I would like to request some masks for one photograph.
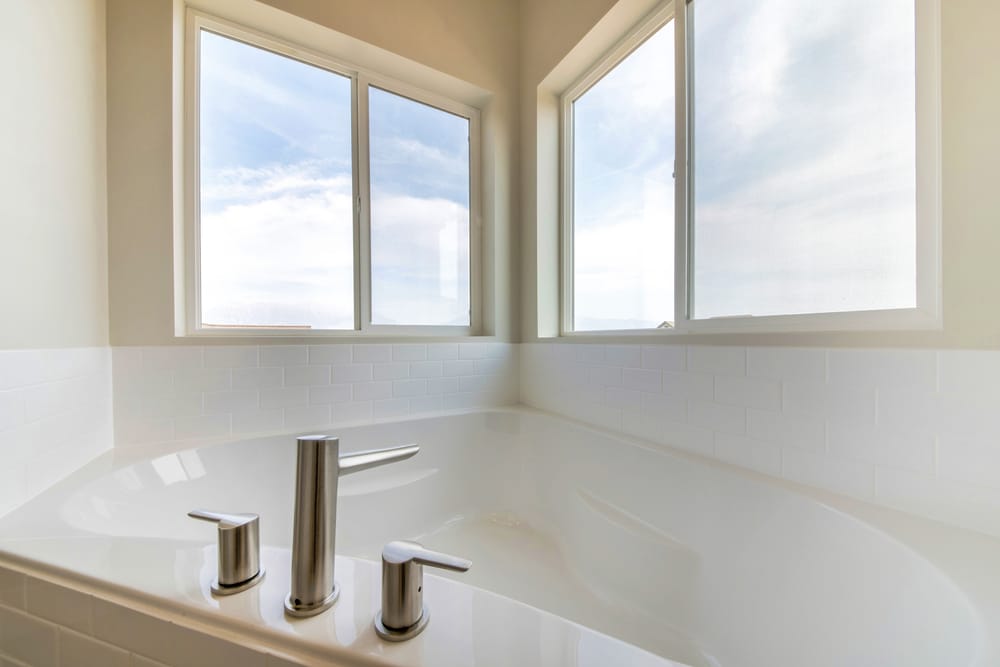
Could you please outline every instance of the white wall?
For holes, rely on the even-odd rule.
[[[3,64],[3,101],[0,107],[0,349],[106,345],[108,341],[106,182],[105,0],[6,0],[0,4],[0,60]]]

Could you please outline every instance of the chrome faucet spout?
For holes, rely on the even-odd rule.
[[[338,482],[340,476],[407,459],[415,455],[420,450],[415,444],[339,456],[339,438],[323,435],[312,435],[297,438],[297,461],[290,592],[285,602],[286,612],[292,616],[313,616],[332,606],[339,596],[339,590],[334,577]]]
[[[410,458],[419,452],[419,446],[411,444],[379,450],[372,450],[339,457],[339,475],[341,476],[365,470],[385,464],[404,460]]]

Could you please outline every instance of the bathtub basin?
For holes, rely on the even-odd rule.
[[[422,450],[414,459],[341,479],[338,527],[338,578],[345,592],[327,621],[309,624],[283,618],[281,603],[287,584],[294,476],[294,434],[207,445],[191,449],[114,453],[0,520],[0,552],[193,608],[214,617],[236,616],[314,647],[331,646],[330,661],[364,664],[639,664],[699,667],[967,667],[1000,664],[996,645],[1000,596],[1000,546],[990,538],[810,490],[528,409],[507,408],[332,429],[345,452],[415,442]],[[432,621],[426,634],[407,644],[387,647],[376,639],[369,623],[378,607],[378,557],[383,544],[394,539],[410,539],[472,559],[474,567],[465,575],[425,572]],[[184,514],[195,507],[260,514],[267,580],[253,595],[214,600],[208,592],[215,565],[214,531]]]

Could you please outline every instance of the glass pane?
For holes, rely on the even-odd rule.
[[[651,328],[674,319],[674,190],[672,174],[674,155],[674,32],[672,20],[655,33],[573,103],[573,295],[574,331]]]
[[[333,329],[353,329],[355,324],[351,112],[351,79],[203,30],[200,36],[201,309],[203,326],[246,326]]]
[[[372,323],[384,325],[470,325],[470,185],[469,120],[374,87],[369,87],[371,202]]]
[[[691,6],[693,106],[693,315],[697,318],[909,308],[915,307],[915,21],[913,0],[754,0],[695,0]]]

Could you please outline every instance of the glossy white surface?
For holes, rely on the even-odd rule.
[[[256,635],[267,642],[351,663],[372,658],[399,665],[529,665],[678,664],[709,667],[888,665],[959,667],[995,665],[1000,597],[1000,545],[995,539],[815,492],[533,412],[502,410],[339,429],[344,451],[415,441],[423,451],[410,461],[344,478],[340,489],[338,577],[345,591],[333,611],[312,619],[289,621],[281,610],[287,587],[294,438],[268,438],[159,455],[130,465],[120,457],[104,475],[97,464],[0,521],[0,551],[113,583],[171,613]],[[473,559],[472,571],[460,576],[426,572],[426,599],[433,617],[427,632],[411,642],[395,646],[377,640],[370,624],[379,603],[377,555],[383,542],[403,537]],[[194,506],[260,513],[266,582],[247,593],[216,600],[208,593],[215,563],[213,530],[183,515]]]

